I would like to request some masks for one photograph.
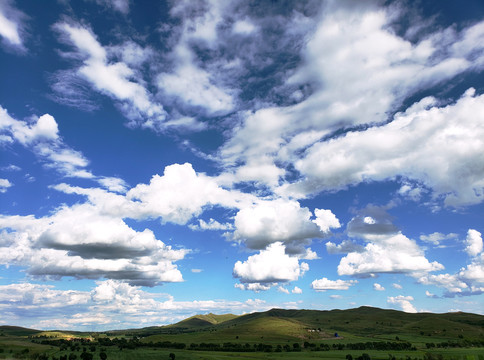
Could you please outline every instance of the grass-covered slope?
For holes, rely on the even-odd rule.
[[[4,325],[5,326],[0,326],[0,336],[26,336],[33,335],[40,332],[39,330],[30,329],[21,327]]]
[[[361,307],[356,309],[323,311],[313,310],[291,310],[277,309],[240,316],[220,322],[211,321],[203,315],[192,317],[174,325],[159,328],[157,332],[152,333],[144,340],[149,341],[171,340],[188,343],[195,342],[222,342],[229,341],[246,343],[261,342],[280,343],[286,341],[325,341],[329,339],[336,339],[343,342],[352,341],[393,341],[397,339],[415,341],[419,343],[466,339],[484,340],[484,316],[475,314],[457,313],[440,314],[426,313],[411,314],[393,310],[389,310],[367,307]]]
[[[167,327],[175,329],[176,328],[181,329],[194,330],[215,325],[223,323],[227,321],[232,320],[239,317],[237,315],[229,314],[218,315],[211,313],[204,315],[196,315],[175,324],[167,326]]]

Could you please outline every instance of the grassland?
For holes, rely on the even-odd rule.
[[[53,360],[71,357],[100,359],[103,351],[109,359],[168,359],[171,352],[179,359],[345,359],[349,354],[354,360],[366,353],[372,359],[428,359],[484,360],[484,316],[464,313],[434,314],[429,313],[409,314],[397,311],[363,307],[358,309],[325,311],[307,310],[289,310],[275,309],[265,312],[238,316],[230,314],[224,315],[198,315],[169,326],[113,331],[102,333],[86,333],[59,331],[40,331],[15,327],[0,326],[0,359],[46,359]]]

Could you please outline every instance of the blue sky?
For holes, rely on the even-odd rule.
[[[484,7],[481,1],[454,2],[344,1],[213,1],[136,2],[127,0],[39,1],[6,0],[0,3],[0,73],[0,323],[47,329],[97,330],[169,324],[198,313],[245,313],[273,308],[342,309],[367,305],[413,312],[483,311],[484,299],[484,20]]]

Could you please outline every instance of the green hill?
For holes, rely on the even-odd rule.
[[[196,315],[181,321],[177,323],[172,325],[168,325],[167,327],[172,328],[177,328],[182,329],[193,330],[201,328],[215,325],[223,323],[227,321],[240,317],[236,315],[228,314],[218,315],[211,313],[204,315]]]
[[[275,343],[287,341],[323,341],[336,338],[341,342],[355,341],[406,340],[423,344],[427,342],[440,342],[450,340],[469,339],[484,340],[484,316],[475,314],[461,313],[450,313],[444,314],[422,313],[412,314],[394,310],[388,310],[369,307],[361,307],[356,309],[323,311],[315,310],[296,310],[274,309],[264,312],[251,313],[246,315],[223,318],[225,321],[216,322],[213,317],[218,315],[198,315],[169,326],[161,327],[147,335],[146,341],[154,341],[167,340],[185,342],[210,342],[229,341],[254,343],[262,340]]]
[[[20,327],[3,325],[5,326],[0,326],[0,336],[27,336],[36,334],[41,332],[38,330],[31,329]]]

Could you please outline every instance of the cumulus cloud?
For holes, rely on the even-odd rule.
[[[382,285],[378,283],[374,283],[373,285],[373,289],[377,291],[385,291],[385,289]]]
[[[336,290],[348,290],[350,286],[352,286],[359,282],[355,280],[349,280],[347,281],[339,279],[337,280],[330,280],[325,277],[324,278],[316,280],[314,280],[311,284],[311,288],[317,291]]]
[[[482,168],[478,165],[484,161],[482,151],[484,134],[478,118],[472,115],[484,112],[484,95],[477,96],[471,88],[456,103],[438,107],[437,99],[425,98],[402,113],[397,114],[392,122],[382,126],[369,128],[365,131],[350,132],[341,137],[316,144],[307,151],[305,157],[296,162],[296,168],[305,176],[305,180],[293,186],[302,187],[311,192],[333,189],[338,189],[368,181],[382,181],[400,176],[420,182],[432,189],[434,198],[442,197],[447,206],[457,206],[475,204],[482,201],[482,193],[484,186]],[[439,153],[434,152],[435,147],[440,149]]]
[[[48,329],[92,330],[93,328],[106,330],[123,326],[131,327],[150,326],[156,326],[174,323],[200,312],[233,313],[239,314],[256,311],[264,311],[276,306],[259,299],[250,299],[246,301],[208,300],[178,301],[168,294],[153,294],[118,280],[96,281],[95,287],[90,290],[79,291],[69,290],[57,290],[51,285],[45,285],[26,283],[17,283],[0,286],[0,309],[4,315],[4,322],[33,328]],[[26,318],[20,315],[27,311],[34,316]]]
[[[38,141],[47,140],[58,140],[58,127],[54,118],[48,114],[43,115],[38,118],[33,118],[31,122],[29,123],[12,118],[4,108],[0,106],[0,129],[5,136],[10,136],[11,140],[10,141],[16,140],[23,145],[28,145]]]
[[[375,206],[370,204],[366,208],[359,210],[356,216],[351,219],[347,226],[347,231],[348,235],[356,237],[367,237],[373,235],[389,235],[398,233],[398,228],[393,223],[393,217],[388,213],[384,207]]]
[[[467,235],[465,242],[467,244],[466,251],[470,256],[476,256],[482,252],[483,248],[483,242],[482,238],[481,233],[476,230],[472,229],[469,229]]]
[[[261,251],[257,254],[250,256],[245,262],[237,261],[234,266],[233,271],[234,277],[239,279],[243,286],[252,283],[259,283],[265,286],[270,283],[274,283],[295,281],[305,273],[309,268],[308,264],[303,262],[301,264],[296,257],[291,257],[285,253],[285,246],[279,241],[268,246],[267,249]]]
[[[402,285],[401,285],[397,283],[393,283],[392,286],[396,289],[402,289],[403,288]]]
[[[263,249],[267,246],[272,243],[281,241],[286,244],[296,243],[313,238],[319,238],[329,235],[329,228],[339,227],[340,225],[336,217],[328,210],[315,209],[316,219],[312,219],[312,212],[307,208],[302,208],[297,201],[281,199],[266,201],[259,201],[253,205],[241,209],[236,215],[234,221],[235,230],[232,237],[236,240],[243,240],[247,247],[254,249]],[[299,252],[305,252],[300,249]]]
[[[162,218],[163,222],[172,222],[178,224],[185,224],[195,216],[200,215],[205,207],[218,205],[230,208],[236,208],[241,206],[252,197],[236,191],[229,191],[219,186],[215,179],[200,173],[196,173],[190,163],[169,165],[165,168],[163,176],[157,175],[153,176],[149,184],[139,184],[127,192],[127,199],[139,202],[139,210],[145,217]]]
[[[417,311],[416,309],[411,302],[415,299],[411,296],[406,296],[398,295],[400,296],[392,297],[388,297],[387,300],[388,303],[398,305],[404,312],[411,313],[416,313]]]
[[[343,275],[364,276],[368,276],[379,273],[401,273],[414,274],[431,272],[443,269],[443,265],[437,262],[429,262],[422,251],[415,242],[400,233],[392,235],[375,235],[371,237],[371,242],[367,244],[362,252],[351,252],[341,259],[338,269],[338,274]]]
[[[175,282],[182,281],[182,275],[173,262],[183,259],[189,251],[184,249],[176,250],[156,238],[151,230],[147,229],[141,232],[133,230],[120,218],[110,216],[102,213],[94,206],[86,203],[60,209],[52,215],[41,218],[30,216],[0,216],[0,226],[5,229],[0,236],[1,257],[0,262],[4,264],[25,266],[29,275],[46,278],[59,278],[67,276],[92,279],[105,278],[126,280],[132,284],[141,284],[151,286],[164,282]]]
[[[441,287],[445,287],[449,292],[454,293],[460,293],[464,289],[468,288],[467,284],[461,280],[459,278],[456,274],[440,274],[436,275],[432,274],[419,278],[418,282],[427,285],[433,285]]]
[[[14,185],[7,179],[1,178],[0,179],[0,193],[5,193],[8,189],[9,188]]]
[[[443,269],[443,265],[437,262],[430,262],[425,256],[424,252],[415,241],[403,235],[393,223],[393,217],[386,211],[386,207],[368,205],[367,207],[358,211],[356,216],[351,219],[347,226],[348,235],[362,239],[367,243],[364,247],[347,240],[337,246],[329,241],[326,245],[328,253],[346,253],[347,255],[342,258],[338,266],[338,274],[364,277],[373,276],[379,273],[395,273],[420,274]]]
[[[448,297],[461,296],[478,295],[484,293],[484,256],[481,233],[473,229],[469,229],[465,243],[467,246],[465,250],[471,258],[470,262],[467,266],[463,267],[455,274],[450,274],[446,273],[442,274],[422,276],[418,280],[421,284],[438,286],[447,289],[443,296]]]
[[[295,286],[293,290],[291,292],[294,294],[302,294],[303,290],[296,286]]]

